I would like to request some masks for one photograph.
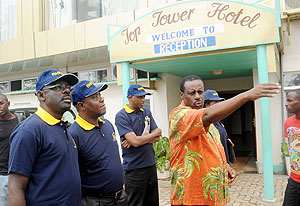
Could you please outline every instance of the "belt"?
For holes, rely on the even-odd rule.
[[[96,189],[94,189],[82,188],[82,193],[89,196],[97,197],[101,198],[104,197],[108,197],[112,198],[117,199],[121,196],[123,189],[123,188],[117,191],[117,192],[106,194],[107,193],[102,193],[100,190]]]

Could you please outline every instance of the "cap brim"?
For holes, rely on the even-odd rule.
[[[226,99],[224,98],[209,98],[204,100],[215,101],[222,101]]]
[[[78,83],[79,80],[77,76],[73,74],[69,73],[65,74],[64,74],[51,82],[47,84],[45,84],[45,86],[53,83],[54,82],[58,81],[59,80],[68,82],[71,86],[73,86]]]
[[[151,95],[151,93],[143,92],[139,92],[141,93],[138,93],[132,96],[138,96]]]
[[[99,86],[94,88],[94,89],[89,92],[89,93],[85,98],[90,96],[98,92],[104,91],[104,90],[108,88],[108,85],[107,84],[103,84]]]

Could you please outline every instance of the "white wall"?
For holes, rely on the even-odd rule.
[[[172,110],[180,104],[181,100],[180,96],[179,95],[180,87],[180,83],[183,78],[184,77],[181,77],[169,74],[162,74],[162,78],[166,80],[167,94],[167,106],[168,116]]]
[[[299,21],[294,21],[290,22],[290,32],[291,32],[290,36],[288,35],[287,30],[287,24],[286,22],[282,22],[283,36],[282,40],[283,46],[283,50],[284,54],[282,54],[282,63],[281,61],[282,67],[282,71],[285,72],[300,71],[300,54],[299,50],[300,46],[300,37],[299,39],[300,31],[300,21],[298,20]]]

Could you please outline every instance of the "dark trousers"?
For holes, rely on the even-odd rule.
[[[288,181],[287,187],[286,187],[284,199],[283,206],[300,206],[300,183],[295,182],[292,178],[289,178]]]
[[[158,186],[156,166],[154,164],[153,166],[131,170],[126,170],[125,173],[125,189],[128,196],[128,205],[131,206],[159,206]]]
[[[83,191],[82,196],[82,206],[128,206],[128,201],[126,192],[123,189],[120,194],[121,195],[113,196],[101,195],[100,193],[99,195],[91,194],[87,193]]]

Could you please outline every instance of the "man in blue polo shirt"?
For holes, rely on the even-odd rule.
[[[81,177],[82,199],[82,206],[94,206],[98,205],[109,206],[128,206],[126,193],[123,189],[123,168],[120,159],[118,146],[113,126],[107,119],[100,119],[100,117],[106,113],[106,107],[103,98],[100,93],[108,87],[106,84],[101,85],[97,88],[91,81],[80,81],[74,88],[72,95],[72,101],[79,114],[77,115],[76,120],[68,129],[69,134],[74,138],[78,148],[79,156],[79,164]]]
[[[52,69],[43,72],[38,79],[36,86],[36,95],[40,103],[40,107],[38,108],[37,112],[19,124],[13,132],[10,141],[11,146],[10,151],[8,173],[9,171],[8,190],[8,195],[7,197],[9,206],[23,206],[27,205],[42,206],[47,206],[51,205],[60,206],[80,206],[81,202],[80,179],[77,147],[72,137],[67,134],[67,123],[62,120],[63,113],[71,108],[71,87],[78,82],[78,78],[72,74],[63,74],[59,69]]]
[[[129,87],[128,94],[129,103],[122,110],[118,112],[115,118],[115,122],[122,142],[123,160],[123,165],[125,172],[125,188],[128,198],[129,206],[154,206],[159,205],[157,174],[155,162],[155,153],[153,149],[152,143],[157,142],[161,134],[161,129],[158,128],[149,109],[143,107],[145,100],[145,95],[151,95],[147,93],[141,85],[134,84]]]

